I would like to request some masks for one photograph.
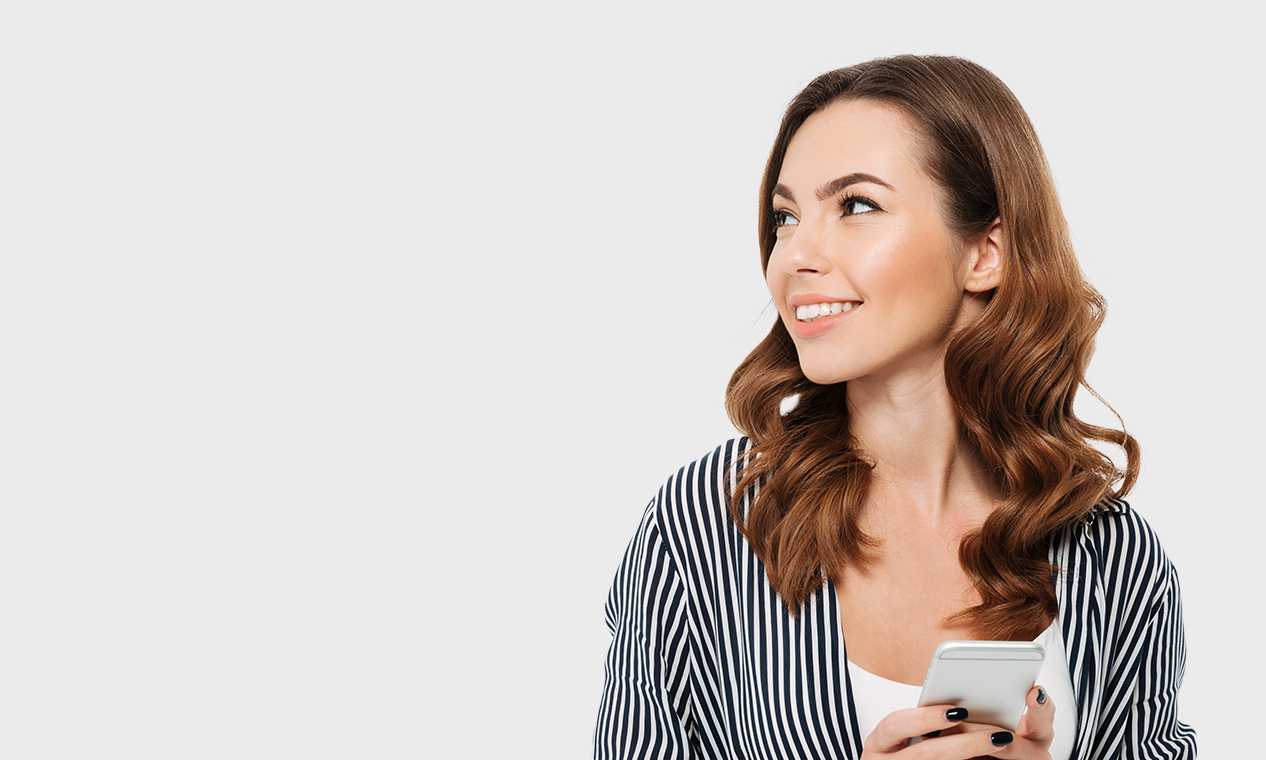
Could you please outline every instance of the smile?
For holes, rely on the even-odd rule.
[[[859,302],[846,301],[838,302],[811,304],[800,306],[795,309],[796,320],[808,323],[818,319],[850,311],[861,304]]]

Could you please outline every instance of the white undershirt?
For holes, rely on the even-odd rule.
[[[1045,691],[1056,708],[1054,722],[1054,739],[1050,748],[1051,760],[1067,760],[1071,757],[1072,747],[1076,732],[1076,709],[1062,635],[1057,620],[1035,640],[1044,647],[1046,654],[1037,682]],[[917,705],[921,687],[889,680],[867,672],[849,660],[848,665],[854,703],[863,742],[883,718],[896,710],[911,708]]]

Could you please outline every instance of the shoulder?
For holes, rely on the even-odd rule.
[[[714,495],[728,497],[741,474],[742,465],[751,451],[750,441],[745,437],[739,437],[725,441],[703,456],[682,466],[667,479],[656,496],[656,502],[665,508],[677,508],[704,500]]]
[[[648,507],[644,522],[652,524],[675,555],[698,553],[701,548],[713,547],[717,540],[729,540],[738,533],[729,511],[729,501],[742,472],[743,464],[752,453],[748,438],[740,437],[723,442],[709,453],[682,466],[665,481]]]
[[[714,529],[722,527],[728,516],[729,497],[741,476],[742,465],[752,451],[748,439],[741,437],[725,441],[707,454],[682,466],[667,478],[646,507],[634,542],[664,543],[673,551],[701,541],[702,526],[707,523]]]
[[[1063,530],[1055,538],[1052,553],[1056,565],[1066,572],[1073,573],[1085,579],[1092,577],[1121,593],[1127,593],[1131,590],[1157,595],[1168,592],[1176,581],[1175,572],[1158,536],[1142,515],[1123,499],[1107,499],[1096,507],[1090,516]]]
[[[681,588],[693,599],[710,593],[719,573],[723,573],[736,557],[747,556],[737,550],[747,545],[729,513],[728,500],[750,448],[747,438],[736,438],[723,443],[702,457],[681,467],[666,480],[646,507],[637,531],[627,549],[608,598],[607,611],[608,624],[615,630],[618,621],[629,608],[628,600],[646,597],[649,588],[658,591]]]
[[[750,452],[750,445],[748,439],[741,437],[725,441],[707,454],[682,466],[668,478],[658,491],[652,506],[665,515],[680,513],[684,509],[691,509],[720,500],[723,506],[741,475],[742,466]]]
[[[1079,531],[1082,545],[1113,555],[1132,555],[1153,557],[1159,560],[1165,559],[1162,545],[1158,536],[1142,515],[1124,500],[1110,498],[1100,503],[1091,514],[1071,531],[1074,538]]]

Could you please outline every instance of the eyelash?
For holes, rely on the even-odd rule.
[[[773,221],[775,229],[777,229],[786,226],[786,218],[795,218],[794,215],[787,211],[775,209],[773,212]]]
[[[876,203],[868,198],[858,195],[848,195],[840,199],[839,204],[841,215],[846,217],[856,215],[859,213],[869,213],[868,211],[848,213],[848,207],[854,203],[862,203],[872,208],[875,212],[884,210]]]
[[[883,211],[882,207],[871,199],[860,195],[848,195],[840,199],[839,206],[842,218],[870,212],[866,211],[849,213],[848,208],[850,204],[861,203],[871,207],[872,211]],[[788,211],[776,208],[773,212],[773,223],[776,230],[787,225],[786,218],[796,218]]]

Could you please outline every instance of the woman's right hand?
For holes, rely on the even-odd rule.
[[[889,757],[904,760],[964,760],[981,757],[994,757],[1030,760],[1050,760],[1049,747],[1053,738],[1054,705],[1041,688],[1035,686],[1027,696],[1027,709],[1015,733],[993,726],[969,723],[968,710],[951,705],[931,706],[895,711],[882,720],[866,740],[861,760],[878,760]],[[923,740],[912,744],[909,737],[919,737]]]

